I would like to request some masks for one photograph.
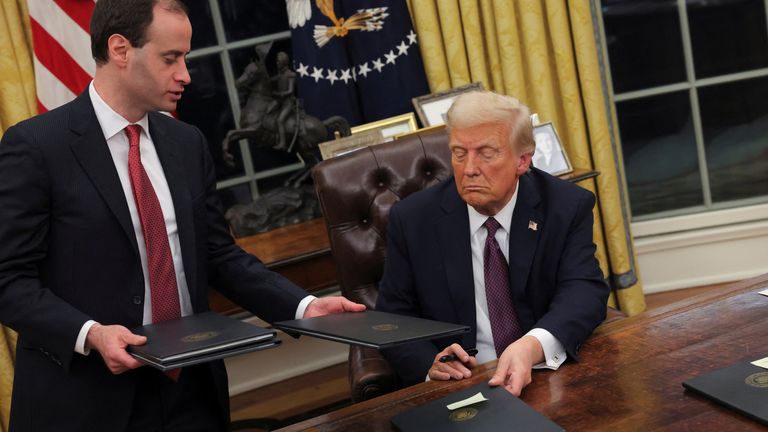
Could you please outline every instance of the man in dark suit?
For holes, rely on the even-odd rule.
[[[11,416],[11,431],[198,431],[228,430],[229,413],[226,371],[221,360],[187,368],[169,375],[143,366],[126,352],[126,346],[143,344],[146,338],[133,334],[128,328],[208,310],[209,285],[269,322],[365,308],[340,297],[317,299],[268,269],[257,259],[238,248],[229,234],[215,190],[215,173],[205,140],[199,130],[155,111],[173,111],[190,79],[185,63],[192,31],[185,6],[177,0],[99,0],[91,20],[92,48],[98,67],[91,86],[72,102],[8,129],[0,144],[0,322],[19,332]]]
[[[444,380],[470,378],[472,366],[498,358],[497,370],[489,384],[501,385],[517,396],[531,381],[531,368],[557,368],[567,358],[578,359],[579,346],[605,317],[608,291],[596,259],[592,235],[594,196],[589,191],[530,167],[534,146],[528,108],[513,98],[488,92],[469,92],[458,97],[447,114],[454,177],[410,196],[392,207],[388,223],[386,262],[376,307],[379,310],[472,326],[472,332],[461,337],[416,343],[383,351],[406,386],[429,379]],[[454,354],[458,360],[441,362],[440,357]],[[477,358],[468,355],[466,349],[477,346]]]

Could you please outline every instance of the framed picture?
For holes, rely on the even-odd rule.
[[[533,166],[553,175],[557,175],[569,173],[573,171],[572,167],[552,122],[548,122],[534,126],[533,132],[535,143],[535,151],[533,157]]]
[[[417,130],[416,118],[412,112],[404,114],[361,125],[350,128],[353,136],[360,133],[375,130],[380,130],[382,134],[384,142],[391,141],[397,136],[409,133]]]
[[[373,129],[365,131],[359,132],[350,136],[337,139],[318,144],[321,155],[321,159],[325,160],[358,150],[359,149],[384,142],[384,138],[381,129]]]
[[[474,83],[462,86],[449,90],[421,96],[412,99],[413,104],[417,115],[422,126],[427,127],[435,126],[446,123],[446,113],[455,99],[462,93],[475,90],[484,90],[481,82]]]

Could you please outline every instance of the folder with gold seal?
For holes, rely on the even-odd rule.
[[[263,328],[229,317],[212,312],[206,312],[164,322],[151,324],[132,329],[134,333],[147,336],[147,344],[128,346],[127,351],[141,362],[164,371],[278,346],[281,341],[277,339],[275,331]]]
[[[768,370],[748,362],[744,362],[703,374],[682,382],[683,387],[705,396],[718,404],[734,410],[764,425],[768,425]]]
[[[501,387],[490,387],[487,383],[483,382],[423,405],[398,414],[391,419],[391,423],[401,432],[417,432],[429,431],[452,432],[469,431],[478,432],[507,430],[525,432],[555,432],[565,430]]]
[[[372,310],[367,310],[363,312],[348,312],[304,319],[276,322],[273,326],[295,337],[301,334],[348,344],[375,348],[379,349],[420,340],[440,338],[470,332],[469,326],[419,318]]]

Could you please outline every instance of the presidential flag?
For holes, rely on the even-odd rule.
[[[416,34],[413,30],[405,0],[286,0],[291,34],[298,95],[303,101],[306,112],[322,119],[334,115],[341,115],[354,125],[373,121],[413,111],[411,98],[429,93]]]

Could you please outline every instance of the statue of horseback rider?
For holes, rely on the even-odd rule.
[[[278,136],[278,142],[274,149],[281,150],[291,151],[286,143],[285,134],[285,122],[292,111],[298,112],[298,100],[294,94],[296,74],[290,68],[290,60],[286,53],[281,51],[277,55],[276,62],[277,70],[277,74],[270,79],[274,89],[272,94],[275,99],[266,112],[273,112],[278,109],[279,114],[277,118]]]

